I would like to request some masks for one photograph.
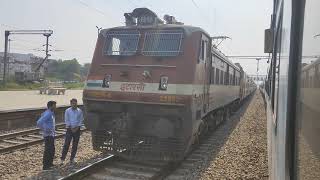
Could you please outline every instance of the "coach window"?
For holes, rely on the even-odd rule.
[[[316,67],[316,75],[315,76],[316,88],[320,88],[320,73],[319,64],[317,64]]]
[[[233,70],[233,84],[235,87],[236,83],[236,72],[237,71]]]
[[[220,84],[223,85],[224,83],[224,73],[222,69],[220,72]]]
[[[211,82],[209,83],[214,84],[215,78],[215,67],[212,67],[211,76]]]
[[[219,79],[220,75],[220,71],[217,67],[216,70],[216,81],[215,79],[216,84],[220,85],[218,84],[220,84]]]
[[[224,82],[223,80],[224,85],[227,85],[228,83],[228,78],[227,80],[228,76],[228,73],[226,72],[224,72]]]
[[[297,121],[296,138],[296,152],[295,156],[296,164],[295,162],[296,175],[295,179],[320,179],[320,143],[319,139],[320,135],[320,108],[319,104],[320,100],[320,89],[316,87],[320,80],[317,78],[318,68],[315,67],[320,61],[319,57],[311,59],[312,58],[302,58],[320,54],[320,20],[319,22],[320,13],[319,9],[320,5],[320,0],[307,0],[305,3],[302,48],[302,53],[300,57],[302,57],[300,66],[301,68],[300,80],[297,98],[297,102],[298,108],[296,117]],[[304,83],[306,87],[302,87]]]

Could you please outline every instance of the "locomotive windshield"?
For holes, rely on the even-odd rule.
[[[127,56],[134,55],[137,51],[140,34],[139,32],[135,31],[111,31],[107,33],[105,48],[105,54],[108,55],[116,55]]]
[[[150,31],[152,32],[147,32],[145,35],[145,40],[142,52],[144,56],[176,56],[179,54],[181,47],[181,42],[183,35],[182,31]]]
[[[148,31],[144,33],[144,39],[143,46],[141,50],[142,55],[147,56],[177,56],[181,51],[181,43],[183,36],[183,32],[180,30],[160,30],[155,31]],[[105,55],[114,56],[128,56],[135,55],[139,48],[138,46],[140,38],[140,32],[136,31],[111,31],[107,33],[106,38],[105,51]]]

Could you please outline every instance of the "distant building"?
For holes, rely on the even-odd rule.
[[[30,54],[11,53],[10,52],[8,56],[7,71],[7,75],[10,76],[16,76],[17,72],[21,77],[21,74],[28,73],[28,74],[32,73],[37,73],[39,77],[43,77],[47,66],[49,64],[46,62],[44,62],[37,72],[36,71],[39,65],[43,60],[43,58],[35,56],[36,55]],[[4,68],[4,53],[0,51],[0,74],[1,72],[0,78],[2,77]]]

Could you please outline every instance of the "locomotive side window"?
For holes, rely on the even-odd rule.
[[[146,32],[145,37],[145,39],[143,47],[142,54],[146,56],[178,56],[181,51],[181,45],[183,37],[183,32],[179,30],[164,30],[162,31]]]
[[[198,63],[206,63],[204,62],[208,61],[209,57],[208,57],[210,50],[209,52],[208,38],[204,35],[202,35],[200,46],[200,50],[199,59]]]
[[[140,34],[139,32],[135,31],[126,31],[128,32],[120,31],[109,31],[111,32],[107,32],[106,37],[104,52],[105,55],[118,56],[127,56],[134,55],[137,51]]]
[[[205,57],[205,41],[203,40],[201,40],[201,49],[200,56],[200,60],[204,61]]]

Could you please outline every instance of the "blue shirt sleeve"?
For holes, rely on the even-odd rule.
[[[45,112],[39,119],[37,122],[37,126],[42,130],[46,132],[50,132],[54,130],[54,128],[52,116],[53,114],[50,112]]]
[[[46,113],[45,111],[44,113],[42,113],[40,117],[37,121],[37,127],[41,129],[43,129],[44,117]]]

